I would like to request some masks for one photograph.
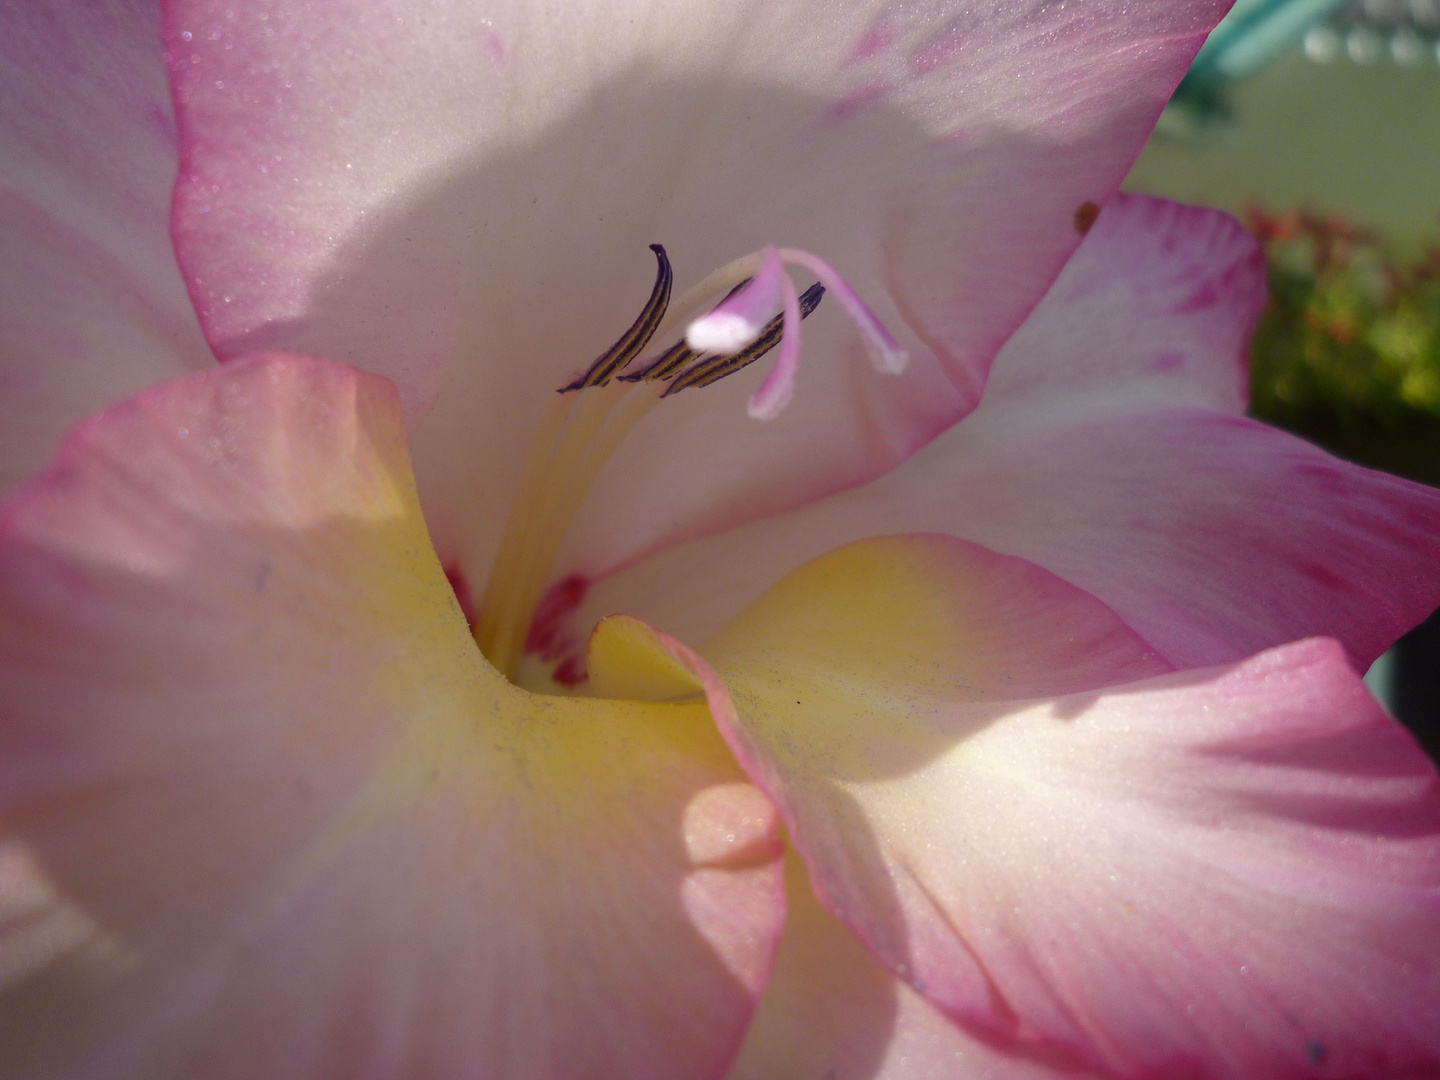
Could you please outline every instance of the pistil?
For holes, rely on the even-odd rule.
[[[879,369],[896,374],[904,366],[904,352],[844,280],[830,266],[807,252],[770,246],[719,268],[670,305],[673,272],[664,248],[654,244],[658,273],[649,300],[621,338],[557,393],[532,443],[474,628],[476,643],[494,666],[514,682],[519,672],[528,632],[551,576],[554,560],[574,518],[599,473],[631,431],[661,400],[687,389],[708,386],[750,365],[779,345],[779,360],[750,402],[750,416],[773,420],[791,400],[800,351],[800,322],[813,312],[828,289],[836,292],[845,311],[855,320]],[[798,295],[783,265],[799,265],[820,280]],[[681,339],[647,361],[640,358],[651,340],[665,340],[684,324],[689,326]]]

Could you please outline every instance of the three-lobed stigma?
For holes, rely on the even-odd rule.
[[[782,314],[774,317],[767,322],[756,339],[733,355],[717,354],[696,354],[696,362],[675,376],[661,396],[666,397],[688,388],[708,386],[758,360],[780,343],[784,335]],[[817,281],[799,296],[800,318],[807,318],[818,306],[826,290]]]

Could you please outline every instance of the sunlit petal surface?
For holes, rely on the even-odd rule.
[[[1099,1080],[1099,1074],[1056,1061],[1056,1055],[999,1047],[958,1026],[875,959],[852,933],[816,899],[798,859],[787,857],[787,909],[784,933],[772,977],[728,1080],[772,1080],[777,1077],[820,1080]]]
[[[1154,663],[1103,607],[1038,569],[947,538],[901,537],[854,544],[796,570],[698,654],[660,635],[655,644],[704,683],[715,717],[748,772],[778,800],[818,895],[891,972],[973,1033],[1023,1059],[1117,1075],[1203,1077],[1417,1075],[1440,1067],[1440,1003],[1433,960],[1440,945],[1440,778],[1413,738],[1375,705],[1333,641],[1314,640],[1277,649],[1231,668],[1172,673],[1117,686],[1121,672]]]
[[[388,382],[338,365],[279,355],[162,386],[90,420],[0,517],[0,1031],[0,1072],[9,1077],[315,1078],[319,1076],[695,1078],[723,1073],[768,973],[784,906],[774,810],[734,766],[702,706],[542,699],[507,684],[479,655],[427,538],[412,488],[398,400]]]

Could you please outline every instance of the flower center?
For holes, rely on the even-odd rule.
[[[806,251],[768,247],[722,266],[670,304],[673,273],[664,247],[654,244],[658,273],[649,299],[631,327],[584,371],[559,390],[532,443],[473,631],[483,655],[512,682],[517,681],[532,623],[550,578],[553,562],[583,499],[604,465],[636,425],[662,400],[685,390],[711,385],[779,348],[778,360],[749,403],[749,414],[760,421],[776,418],[792,399],[800,353],[801,325],[829,290],[858,327],[877,368],[896,375],[903,370],[907,355],[844,279],[824,261]],[[799,266],[818,280],[798,294],[784,266]],[[664,341],[684,324],[687,332],[663,351],[641,358],[651,340]]]

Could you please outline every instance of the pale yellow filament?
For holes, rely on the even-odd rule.
[[[570,394],[556,395],[531,445],[473,632],[482,653],[509,679],[515,680],[534,613],[549,583],[553,562],[574,518],[600,471],[633,429],[659,401],[658,387],[648,383],[628,384],[616,382]],[[742,257],[711,273],[672,304],[652,340],[662,340],[696,316],[711,299],[758,272],[762,256],[758,253]]]
[[[476,619],[473,635],[483,654],[493,660],[495,644],[508,613],[513,606],[510,588],[534,519],[538,511],[535,496],[550,466],[557,447],[557,438],[576,401],[570,397],[555,395],[530,446],[501,542],[494,561],[487,590]]]

